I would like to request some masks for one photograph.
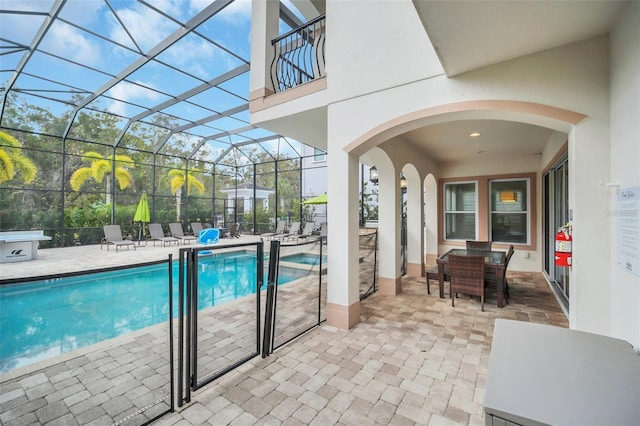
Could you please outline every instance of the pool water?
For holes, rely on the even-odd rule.
[[[299,254],[284,256],[280,258],[281,261],[298,263],[308,265],[316,265],[320,263],[319,261],[320,257],[319,255],[304,253]],[[325,266],[327,262],[327,257],[322,255],[322,262]]]
[[[167,264],[162,264],[118,271],[18,284],[0,286],[0,372],[6,371],[166,321],[169,310]],[[256,273],[256,255],[242,254],[224,254],[199,258],[198,293],[198,310],[216,306],[255,293]],[[174,307],[178,294],[178,267],[176,262],[173,269],[174,289]],[[295,278],[281,271],[278,283],[283,284]]]

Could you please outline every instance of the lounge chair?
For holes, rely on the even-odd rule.
[[[321,225],[319,233],[321,239],[324,244],[327,244],[327,234],[328,236],[327,222],[322,222]]]
[[[280,234],[276,234],[271,237],[273,239],[284,239],[289,237],[293,237],[297,235],[299,235],[301,222],[291,222],[291,225],[288,231],[289,232],[284,232]]]
[[[198,236],[199,232],[203,229],[203,224],[199,222],[194,222],[189,225],[191,225],[191,229],[194,236]]]
[[[106,244],[108,251],[110,245],[115,245],[117,253],[119,247],[125,246],[129,249],[132,245],[136,249],[135,243],[132,240],[123,238],[120,225],[104,225],[103,227],[105,236],[101,244],[101,250],[103,243]]]
[[[304,239],[312,235],[313,231],[315,227],[315,223],[313,222],[306,222],[304,227],[302,233],[286,237],[285,238],[286,241],[291,240],[295,240]]]
[[[266,238],[271,239],[271,237],[278,235],[283,234],[285,230],[286,222],[281,220],[277,222],[277,224],[276,228],[274,232],[265,233],[261,234],[261,238]]]
[[[171,235],[174,237],[186,243],[188,241],[197,241],[197,237],[192,235],[185,235],[182,227],[181,223],[171,223],[169,224]]]
[[[229,229],[229,238],[239,238],[240,236],[239,227],[239,223],[235,223],[231,225]]]
[[[165,234],[161,224],[157,223],[153,223],[148,225],[150,236],[148,238],[154,242],[154,247],[156,241],[161,241],[166,248],[166,244],[174,243],[179,244],[179,239],[174,237],[169,237],[165,236]]]

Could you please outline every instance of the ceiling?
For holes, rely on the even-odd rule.
[[[608,32],[620,11],[627,1],[609,0],[569,1],[563,0],[551,1],[537,0],[511,1],[443,0],[413,0],[421,20],[447,74],[452,76],[493,64],[597,36]]]
[[[461,120],[430,125],[404,134],[401,137],[419,147],[424,153],[437,162],[451,162],[477,159],[483,156],[510,156],[539,155],[554,131],[550,129],[523,123],[498,120]],[[475,132],[481,133],[476,138],[469,135]]]
[[[573,1],[523,1],[413,0],[421,20],[447,75],[451,77],[476,69],[608,33],[621,8],[628,2],[613,0]],[[497,120],[463,120],[432,125],[406,133],[402,137],[417,146],[436,161],[448,162],[472,159],[482,155],[538,155],[555,131],[528,124]],[[476,138],[468,137],[471,133],[476,131],[482,134]]]

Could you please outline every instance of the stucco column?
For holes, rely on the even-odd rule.
[[[407,180],[407,191],[406,195],[407,207],[407,275],[418,277],[423,276],[425,271],[424,260],[424,214],[423,210],[424,204],[424,192],[420,181],[420,177],[415,170],[408,170],[404,173]]]
[[[428,175],[424,182],[424,200],[425,232],[426,250],[425,263],[428,265],[435,266],[438,255],[438,207],[437,184],[434,175]]]
[[[571,328],[607,335],[611,335],[612,328],[611,319],[611,228],[609,224],[609,199],[611,190],[599,182],[609,182],[609,121],[596,117],[590,117],[577,124],[569,134],[569,203],[573,218],[573,257],[570,272],[570,285],[571,291],[569,312]]]
[[[274,56],[274,51],[271,41],[279,35],[279,1],[252,1],[251,57],[250,88],[249,100],[264,97],[275,92],[271,78],[271,66]]]
[[[384,295],[396,295],[401,293],[401,243],[400,238],[401,216],[401,197],[399,172],[389,162],[389,165],[382,164],[378,167],[379,177],[379,200],[378,204],[379,224],[379,292]]]
[[[357,158],[338,148],[332,150],[328,158],[328,166],[327,193],[329,202],[327,206],[328,230],[328,263],[327,324],[344,329],[349,329],[356,325],[360,320],[359,279],[359,262],[358,193],[359,170]]]

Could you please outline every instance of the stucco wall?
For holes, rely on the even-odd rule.
[[[338,101],[386,88],[392,87],[443,74],[444,72],[411,1],[372,1],[365,4],[360,1],[336,1],[327,3],[327,28],[326,69],[329,77],[328,88],[332,101]],[[366,20],[363,16],[363,7],[366,8]]]
[[[640,2],[632,2],[621,16],[615,31],[611,34],[611,182],[620,182],[622,188],[640,186],[640,51],[639,47],[640,33]],[[627,272],[617,265],[617,239],[616,193],[615,188],[610,190],[612,213],[609,218],[612,231],[612,255],[611,288],[613,335],[631,342],[640,352],[640,277]]]
[[[416,127],[451,118],[490,118],[509,119],[541,125],[562,132],[568,133],[571,177],[570,206],[574,213],[574,266],[571,272],[572,291],[570,321],[573,328],[611,335],[611,319],[610,246],[611,237],[606,209],[610,199],[609,194],[599,190],[599,182],[609,179],[609,116],[608,71],[609,39],[605,36],[599,37],[498,64],[451,78],[440,76],[373,92],[329,105],[329,126],[335,137],[329,140],[330,149],[355,149],[350,143],[367,138],[375,143],[384,142],[376,138],[375,132],[389,138]],[[402,118],[408,116],[415,118],[416,112],[459,102],[492,100],[531,102],[585,114],[586,118],[575,125],[533,114],[505,111],[445,113],[408,122]],[[543,166],[539,157],[534,164],[524,160],[473,166],[476,171],[485,167],[513,172],[541,171]],[[471,176],[470,170],[449,165],[449,175]],[[542,271],[541,257],[537,251],[534,259],[525,262],[538,262],[535,269]],[[513,266],[525,261],[519,258]],[[593,244],[596,237],[599,243]]]

